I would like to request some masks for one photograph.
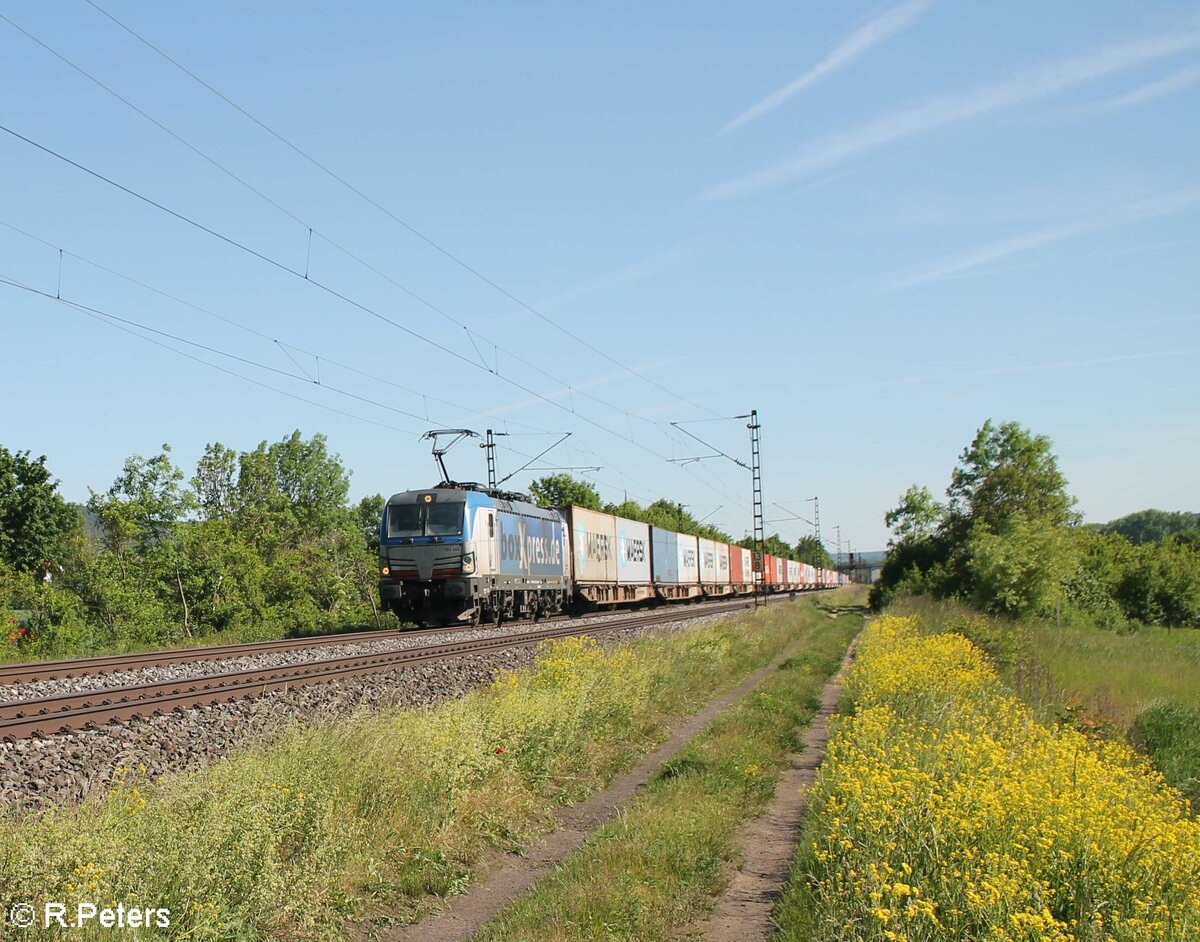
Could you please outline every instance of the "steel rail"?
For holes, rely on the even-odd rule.
[[[739,599],[686,610],[677,608],[625,618],[562,625],[519,634],[497,635],[480,639],[415,647],[389,652],[307,662],[299,664],[207,675],[191,679],[94,690],[48,697],[0,703],[0,740],[9,741],[95,727],[104,724],[216,704],[406,667],[410,665],[535,644],[547,639],[654,625],[707,614],[719,614],[753,606],[751,600]]]
[[[387,630],[378,630],[260,642],[251,642],[62,660],[0,665],[0,686],[38,681],[101,675],[165,664],[179,664],[333,645],[355,643],[430,633],[441,629]]]

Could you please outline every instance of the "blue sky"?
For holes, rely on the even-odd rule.
[[[1200,510],[1198,227],[1200,217],[1200,6],[1176,3],[622,4],[206,4],[96,3],[385,209],[382,213],[148,48],[85,0],[16,2],[0,9],[0,125],[240,244],[240,248],[107,184],[10,133],[0,132],[0,277],[0,321],[4,382],[0,444],[46,455],[71,500],[108,486],[129,453],[152,454],[165,441],[189,473],[207,441],[244,449],[291,432],[324,433],[352,470],[354,496],[430,485],[436,474],[420,431],[440,425],[511,431],[497,457],[503,476],[571,430],[548,462],[589,467],[605,499],[670,497],[740,537],[750,525],[749,474],[725,459],[680,463],[707,451],[668,424],[675,420],[738,459],[748,457],[746,423],[718,419],[759,409],[768,520],[806,515],[819,494],[823,529],[867,550],[884,546],[883,514],[913,480],[943,489],[956,456],[985,418],[1012,419],[1050,437],[1087,520],[1104,520],[1148,506]],[[458,478],[483,478],[483,452],[461,445],[449,462]],[[802,520],[768,524],[791,540],[811,529]],[[126,319],[118,326],[60,302],[57,297]],[[100,80],[161,127],[62,61]]]

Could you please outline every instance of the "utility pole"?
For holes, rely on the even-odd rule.
[[[754,567],[763,578],[766,574],[762,572],[765,552],[764,542],[765,538],[761,472],[760,425],[757,419],[757,410],[751,410],[749,427],[751,443],[754,527],[755,551],[755,560]],[[756,609],[760,603],[760,583],[757,578],[754,583],[754,602]]]
[[[495,442],[494,438],[493,429],[486,429],[486,437],[485,442],[480,446],[486,450],[487,463],[488,487],[491,491],[496,490]]]
[[[842,543],[840,537],[840,524],[835,526],[836,535],[836,548],[835,552],[836,556],[835,561],[835,569],[841,565],[841,549]]]
[[[818,545],[821,543],[821,534],[819,510],[819,497],[815,496],[805,502],[814,502],[814,518],[813,522],[814,530]]]

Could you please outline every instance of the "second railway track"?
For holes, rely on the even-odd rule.
[[[188,679],[99,689],[37,698],[0,702],[0,741],[45,736],[159,714],[190,709],[402,668],[430,661],[466,656],[526,645],[553,638],[650,626],[687,618],[740,610],[753,604],[751,600],[739,599],[692,608],[686,612],[676,609],[602,621],[573,622],[526,632],[406,648],[394,651],[303,662],[295,664],[211,674]],[[277,645],[237,645],[214,649],[185,649],[186,661],[212,659],[214,651],[238,650],[238,656],[282,649]],[[321,639],[323,643],[351,643],[400,635],[433,634],[435,630],[422,632],[378,632]],[[181,652],[159,652],[160,659],[147,662],[151,665],[181,663],[168,657]],[[134,666],[147,666],[146,654]],[[63,673],[60,677],[81,676]],[[210,654],[196,657],[203,650]]]

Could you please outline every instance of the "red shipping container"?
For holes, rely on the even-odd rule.
[[[736,585],[745,581],[743,576],[742,565],[742,553],[739,547],[731,545],[729,549],[730,575],[731,582]]]

